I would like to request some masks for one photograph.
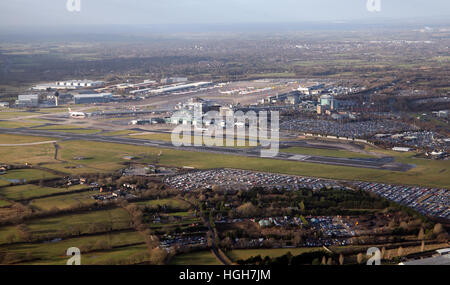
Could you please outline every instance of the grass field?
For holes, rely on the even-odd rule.
[[[59,132],[71,133],[82,134],[92,134],[101,132],[101,130],[97,129],[86,129],[85,126],[79,125],[52,125],[50,126],[40,127],[35,129],[41,130],[45,130]]]
[[[161,133],[153,133],[155,134],[137,135],[132,135],[129,137],[136,139],[143,139],[161,141],[171,142],[172,141],[171,134]],[[244,148],[247,147],[251,147],[248,138],[244,141],[242,138],[242,142],[245,144],[242,146],[238,146],[238,141],[236,137],[235,138],[233,144],[234,145],[227,145],[226,139],[227,138],[223,139],[222,145],[225,147],[240,147]],[[190,136],[184,140],[183,136],[179,137],[180,142],[185,140],[189,142],[194,145],[194,140],[195,136]],[[259,145],[259,143],[255,141],[252,145],[253,147]],[[204,142],[202,138],[202,142],[204,145]]]
[[[213,254],[209,251],[202,251],[198,252],[190,253],[187,254],[183,254],[175,256],[170,264],[173,265],[222,265]]]
[[[118,248],[103,252],[99,252],[86,254],[82,256],[81,264],[86,265],[100,265],[111,264],[115,265],[120,264],[133,264],[148,261],[148,257],[142,257],[146,256],[148,249],[146,245],[136,245],[133,246]]]
[[[323,249],[319,247],[313,248],[293,248],[271,249],[255,249],[233,250],[226,253],[229,258],[235,262],[239,260],[245,260],[260,255],[263,259],[267,256],[271,258],[279,257],[288,253],[289,251],[293,255],[299,255],[303,253],[317,251]]]
[[[374,156],[348,151],[341,150],[321,149],[316,148],[300,147],[292,147],[288,148],[279,150],[283,152],[306,155],[321,156],[339,157],[342,158],[374,158]]]
[[[7,174],[3,175],[0,176],[0,186],[8,185],[12,183],[17,183],[22,181],[26,182],[27,181],[31,181],[43,179],[48,179],[58,177],[57,175],[42,170],[36,169],[20,169],[16,170],[12,170],[7,172]]]
[[[30,116],[35,115],[39,115],[39,114],[34,112],[16,111],[11,111],[7,110],[5,111],[0,111],[0,120],[5,119],[12,119],[18,117]]]
[[[97,211],[78,214],[73,214],[35,220],[26,223],[33,235],[37,237],[53,237],[59,234],[66,234],[75,231],[77,235],[91,232],[91,227],[99,223],[108,224],[113,230],[126,229],[130,229],[130,218],[128,213],[122,209],[113,209],[111,210]],[[4,244],[7,243],[7,236],[13,234],[16,238],[16,242],[21,241],[21,238],[17,228],[13,226],[0,227],[0,244]]]
[[[113,248],[136,244],[140,243],[144,243],[144,238],[140,233],[133,231],[129,232],[124,232],[74,238],[66,239],[58,242],[46,243],[39,243],[12,245],[8,246],[7,247],[8,252],[23,254],[30,253],[33,259],[39,259],[27,264],[40,265],[65,265],[69,258],[66,254],[67,249],[71,247],[76,247],[81,249],[82,259],[82,264],[89,263],[89,260],[95,260],[95,258],[88,258],[90,257],[108,255],[112,252],[121,253]],[[109,250],[103,251],[96,253],[83,253],[87,250],[90,251],[99,249],[99,245],[106,245]],[[123,254],[116,254],[115,256],[118,258]],[[85,254],[87,260],[83,260],[85,258]],[[2,249],[0,246],[0,252]]]
[[[92,205],[97,202],[92,197],[92,192],[82,192],[80,193],[76,193],[56,196],[33,200],[30,205],[38,208],[42,210],[50,210],[55,209],[64,210],[83,205],[83,206],[88,205]]]
[[[136,131],[128,130],[123,130],[119,131],[110,131],[102,133],[99,135],[106,136],[128,136],[126,135],[137,133]]]
[[[43,137],[25,136],[0,134],[0,145],[3,144],[19,144],[30,143],[48,141],[54,141],[55,139],[53,138]],[[0,154],[2,151],[1,146],[0,148]]]
[[[432,187],[448,187],[450,183],[450,161],[437,161],[413,158],[414,153],[399,153],[377,149],[376,151],[395,156],[398,162],[415,164],[415,168],[407,172],[401,172],[317,164],[303,162],[275,160],[259,158],[244,158],[237,156],[174,150],[157,148],[84,141],[68,141],[60,143],[60,158],[67,163],[55,163],[52,157],[53,151],[46,145],[31,147],[2,147],[8,162],[22,161],[31,159],[47,161],[46,167],[68,173],[108,172],[123,168],[123,157],[128,155],[142,158],[138,162],[152,163],[159,153],[162,153],[159,164],[180,167],[187,166],[202,169],[223,167],[306,176],[311,176],[334,179],[356,180],[413,185],[420,185]],[[73,160],[78,156],[91,158],[83,161]],[[67,169],[68,165],[77,168]]]
[[[29,128],[38,126],[41,125],[37,123],[33,123],[14,121],[0,121],[0,128],[9,128],[13,129],[20,128]]]
[[[60,193],[68,193],[85,188],[86,187],[82,185],[78,185],[66,188],[61,188],[41,187],[36,185],[29,184],[23,185],[7,187],[0,189],[0,195],[8,199],[13,200],[18,200],[29,199],[48,195]]]
[[[11,203],[7,201],[3,200],[0,200],[0,208],[7,207],[11,205]]]
[[[236,156],[163,149],[105,143],[89,142],[64,142],[61,149],[63,158],[73,164],[83,164],[91,168],[82,170],[101,171],[109,171],[123,167],[123,156],[128,155],[139,157],[147,156],[155,158],[161,151],[160,164],[180,167],[187,166],[202,169],[223,167],[306,176],[311,176],[335,179],[356,180],[413,185],[421,185],[433,187],[448,187],[450,183],[450,175],[448,175],[450,165],[450,161],[435,161],[411,158],[414,154],[397,154],[397,161],[414,163],[417,167],[407,172],[400,172],[328,165],[300,162],[275,160],[259,158],[245,158],[245,164],[242,157]],[[93,157],[90,161],[75,161],[71,159],[76,156]],[[140,161],[151,163],[147,158]]]

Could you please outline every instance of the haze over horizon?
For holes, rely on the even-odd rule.
[[[332,22],[342,22],[362,20],[377,22],[382,22],[386,19],[394,20],[419,19],[444,19],[450,15],[450,1],[444,0],[381,0],[381,12],[369,12],[366,5],[367,0],[319,0],[315,1],[301,0],[196,0],[153,0],[149,1],[139,0],[81,0],[81,12],[69,12],[66,6],[67,0],[15,0],[15,1],[0,1],[0,24],[5,30],[9,27],[21,28],[43,26],[51,28],[70,26],[108,25],[204,25],[218,24],[227,25],[260,23],[265,24],[273,23]]]

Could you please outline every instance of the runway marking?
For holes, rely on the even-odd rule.
[[[299,155],[295,155],[293,156],[292,156],[288,159],[293,160],[303,161],[311,157],[312,156]]]

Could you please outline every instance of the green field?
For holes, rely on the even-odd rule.
[[[7,201],[3,200],[0,200],[0,208],[7,207],[11,205],[11,203]]]
[[[159,141],[163,141],[170,142],[172,141],[171,134],[163,133],[153,133],[155,134],[137,135],[132,135],[129,137],[136,139],[154,140]],[[248,138],[246,138],[245,143],[243,138],[242,140],[243,146],[238,146],[238,141],[236,137],[235,138],[233,144],[234,145],[227,145],[226,138],[223,139],[222,145],[225,147],[240,147],[244,148],[247,147],[251,147]],[[182,136],[178,138],[182,141],[186,140],[190,142],[192,144],[194,144],[194,140],[195,136],[190,136],[186,139],[185,140]],[[259,145],[259,143],[255,141],[253,146],[253,144],[251,145],[254,147]],[[204,142],[202,138],[202,142],[204,145]]]
[[[58,242],[46,243],[40,243],[24,244],[4,246],[10,253],[25,254],[30,254],[34,261],[25,264],[40,265],[65,265],[69,258],[66,254],[67,250],[72,247],[76,247],[81,250],[82,258],[82,264],[86,264],[90,263],[89,260],[95,260],[95,255],[103,256],[107,255],[111,255],[117,258],[126,257],[126,255],[120,254],[120,250],[114,250],[114,248],[130,245],[134,245],[140,243],[144,243],[144,238],[140,233],[133,231],[129,232],[124,232],[74,238],[66,239]],[[101,249],[102,246],[105,246],[107,250],[94,253],[97,250]],[[87,253],[85,252],[95,251],[91,253]],[[0,246],[0,251],[3,249]],[[115,252],[117,254],[111,254]]]
[[[56,140],[54,138],[42,137],[27,136],[11,135],[0,134],[0,144],[19,144],[30,143],[48,141],[52,141]],[[1,146],[0,148],[0,154],[2,151]]]
[[[55,209],[64,210],[80,206],[91,205],[95,204],[97,202],[92,197],[92,192],[83,192],[79,193],[76,193],[56,196],[33,200],[30,205],[38,208],[42,210],[50,210]]]
[[[81,125],[49,125],[51,126],[40,127],[35,129],[42,130],[46,130],[51,131],[68,133],[85,134],[92,134],[101,132],[101,130],[97,129],[86,129],[86,127]]]
[[[30,221],[26,223],[32,233],[38,238],[47,237],[50,239],[58,235],[72,235],[72,231],[78,235],[92,232],[95,225],[106,224],[113,230],[128,229],[130,228],[130,218],[128,213],[122,209],[113,209],[111,210],[107,210],[83,213],[81,214],[73,214],[35,220]],[[0,227],[0,244],[4,244],[7,243],[7,236],[13,234],[16,238],[16,242],[21,241],[21,238],[17,228],[13,226]]]
[[[61,188],[41,187],[36,185],[29,184],[23,185],[0,188],[0,195],[8,199],[13,200],[21,200],[34,198],[53,194],[62,193],[71,193],[69,192],[82,189],[87,187],[82,185],[78,185],[66,188]]]
[[[0,120],[8,119],[12,119],[18,117],[23,117],[28,116],[39,115],[39,113],[31,112],[10,111],[6,110],[8,111],[0,111]]]
[[[137,133],[136,131],[128,130],[123,130],[119,131],[112,131],[104,132],[98,135],[107,136],[128,136],[126,135]]]
[[[135,264],[148,261],[148,254],[147,256],[148,248],[144,243],[143,245],[138,245],[118,248],[103,252],[84,254],[82,257],[81,263],[84,265],[102,265]]]
[[[197,252],[191,253],[178,255],[174,257],[170,264],[173,265],[222,265],[217,259],[214,255],[214,254],[209,251],[199,251],[201,252]]]
[[[12,184],[10,183],[17,183],[23,181],[32,181],[44,179],[48,179],[58,177],[57,175],[42,170],[36,169],[17,169],[19,170],[14,170],[8,171],[5,175],[1,175],[0,178],[0,186]]]
[[[320,149],[316,148],[300,147],[289,147],[291,148],[282,149],[279,151],[289,153],[306,155],[321,156],[337,157],[344,158],[374,158],[376,157],[370,155],[348,151],[340,150]]]
[[[10,147],[0,146],[0,163],[15,164],[26,164],[24,163],[36,164],[46,162],[55,162],[54,157],[55,151],[55,147],[51,144],[44,144],[42,145],[16,146]],[[0,176],[0,182],[2,177]]]
[[[233,168],[305,176],[309,176],[336,179],[369,181],[387,183],[394,183],[410,185],[420,185],[432,187],[448,187],[450,183],[450,161],[438,161],[414,158],[414,153],[398,153],[390,151],[376,149],[375,151],[389,155],[395,156],[397,161],[414,164],[416,167],[407,172],[397,172],[393,171],[326,165],[293,161],[287,161],[257,158],[244,158],[236,156],[157,148],[84,141],[66,141],[59,144],[61,148],[59,157],[66,163],[55,163],[51,156],[52,152],[44,145],[32,147],[6,147],[2,149],[13,163],[16,160],[22,161],[31,157],[35,159],[40,158],[51,163],[44,164],[45,167],[68,173],[103,173],[117,170],[123,168],[124,156],[132,156],[140,158],[137,162],[153,163],[160,153],[159,161],[161,165],[182,167],[187,166],[201,169],[216,168]],[[80,156],[90,158],[81,161],[73,159]]]
[[[16,121],[0,121],[0,128],[9,128],[13,129],[20,128],[29,128],[39,126],[39,124],[35,123],[22,122]]]

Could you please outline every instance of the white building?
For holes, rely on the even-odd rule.
[[[9,107],[9,103],[7,102],[0,102],[0,108],[8,108]]]
[[[101,87],[105,85],[105,82],[101,81],[83,80],[72,80],[68,81],[61,81],[53,83],[48,83],[36,85],[31,89],[39,91],[44,91],[50,89],[58,89],[56,90],[68,89],[91,88],[96,88]]]
[[[86,104],[99,103],[103,103],[110,102],[113,98],[113,97],[112,93],[96,93],[92,94],[80,94],[74,95],[74,100],[75,104]]]
[[[20,107],[37,107],[39,104],[39,95],[37,94],[30,94],[28,95],[20,95],[18,96],[18,100],[16,100],[15,104]]]
[[[406,147],[396,147],[392,148],[392,150],[400,152],[407,152],[411,151],[411,149]]]

